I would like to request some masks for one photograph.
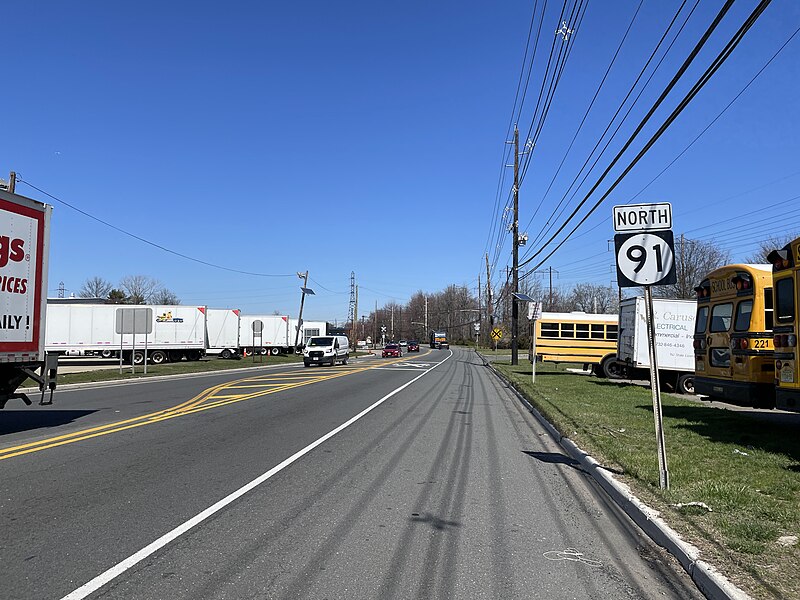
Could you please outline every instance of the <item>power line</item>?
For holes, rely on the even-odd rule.
[[[261,277],[293,277],[297,275],[293,274],[269,274],[239,270],[215,264],[183,254],[130,232],[101,219],[85,211],[19,177],[17,181],[24,184],[54,200],[74,210],[79,213],[100,223],[112,229],[139,241],[163,251],[185,259],[194,262],[225,271],[242,274]]]

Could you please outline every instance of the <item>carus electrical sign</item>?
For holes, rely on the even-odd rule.
[[[43,300],[44,257],[45,231],[47,212],[8,201],[3,194],[0,198],[0,352],[29,353],[38,353],[42,323]]]

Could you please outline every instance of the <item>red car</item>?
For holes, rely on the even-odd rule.
[[[408,344],[407,351],[410,352],[418,352],[420,351],[419,344],[418,342],[414,341],[409,341]]]
[[[401,357],[401,350],[399,344],[387,344],[384,348],[382,352],[382,358],[393,357]]]

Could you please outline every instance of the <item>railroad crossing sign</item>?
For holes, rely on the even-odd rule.
[[[676,280],[676,274],[674,256],[674,242],[672,230],[616,234],[614,238],[615,244],[618,281],[620,287],[628,287],[675,284]]]
[[[493,340],[498,341],[502,338],[503,334],[501,330],[499,328],[495,328],[491,331],[490,335]]]

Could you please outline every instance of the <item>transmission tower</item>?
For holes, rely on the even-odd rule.
[[[348,320],[351,324],[354,333],[355,333],[356,321],[357,318],[356,313],[356,290],[355,275],[354,271],[351,271],[350,294]]]
[[[58,298],[64,298],[65,296],[65,285],[63,281],[61,281],[60,283],[59,281],[58,292]]]

